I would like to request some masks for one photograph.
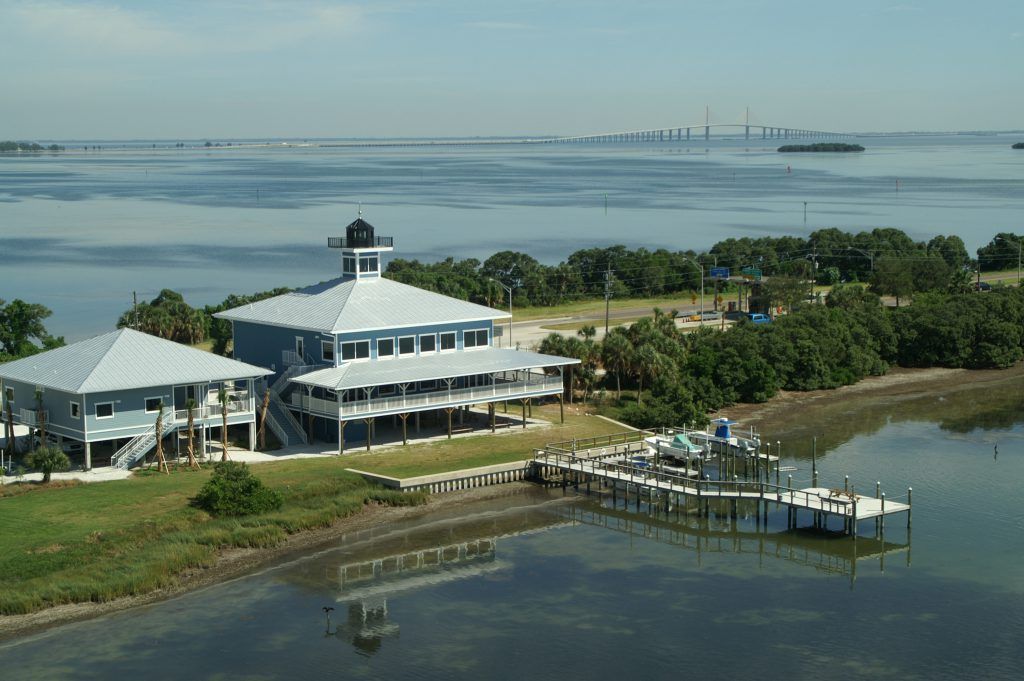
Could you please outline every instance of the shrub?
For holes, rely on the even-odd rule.
[[[254,476],[246,464],[238,462],[227,461],[217,463],[214,468],[214,473],[191,501],[193,505],[202,509],[215,516],[224,515],[238,516],[256,514],[280,509],[284,500],[280,493],[267,487],[260,479]]]
[[[49,483],[53,472],[59,472],[68,470],[70,466],[70,461],[64,452],[57,447],[45,446],[37,449],[27,455],[25,461],[31,467],[40,470],[43,474],[43,483]]]

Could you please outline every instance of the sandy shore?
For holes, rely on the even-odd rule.
[[[325,547],[350,532],[427,515],[439,509],[456,507],[466,503],[513,494],[527,483],[521,482],[431,496],[425,505],[414,507],[368,507],[355,516],[340,520],[330,527],[291,535],[284,543],[272,549],[235,549],[222,552],[215,566],[185,574],[174,587],[139,596],[123,598],[108,602],[61,605],[31,614],[0,617],[0,640],[74,621],[86,619],[171,598],[186,592],[243,575],[257,568],[285,560],[292,556]],[[947,393],[988,385],[992,390],[1020,389],[1024,375],[1024,362],[1008,370],[916,369],[894,369],[884,376],[868,378],[856,384],[837,389],[806,392],[783,391],[767,402],[759,404],[737,404],[720,413],[763,430],[797,413],[808,419],[808,409],[823,409],[856,398],[912,399],[936,391]]]
[[[1024,385],[1024,362],[1004,370],[976,370],[933,368],[923,369],[892,369],[884,376],[870,377],[855,384],[834,389],[803,392],[781,391],[769,401],[762,403],[740,403],[724,409],[711,417],[724,416],[740,421],[743,426],[754,426],[762,430],[798,413],[805,419],[809,418],[807,409],[825,408],[854,399],[882,397],[913,399],[937,390],[948,393],[988,386],[993,390],[1012,389],[1020,390]]]
[[[214,567],[192,571],[181,576],[177,585],[142,595],[121,598],[101,603],[83,603],[59,605],[35,613],[0,617],[0,640],[22,635],[71,622],[88,619],[123,610],[168,599],[213,584],[241,576],[258,568],[287,560],[297,555],[325,548],[346,534],[368,528],[420,517],[442,509],[452,508],[471,502],[500,497],[515,493],[522,487],[531,483],[519,482],[503,485],[465,490],[432,496],[421,506],[405,507],[367,506],[358,514],[337,521],[330,527],[290,535],[281,545],[270,549],[234,549],[222,551]]]

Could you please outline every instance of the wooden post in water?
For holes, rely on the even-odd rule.
[[[816,455],[816,436],[812,438],[812,487],[817,487],[817,478]]]
[[[907,525],[908,531],[911,527],[911,522],[912,500],[912,488],[908,487],[908,502],[907,521]]]
[[[880,481],[876,481],[876,487],[875,498],[879,500],[881,492],[880,487]],[[877,517],[875,520],[875,533],[877,537],[880,528],[879,525],[879,520]]]
[[[883,544],[884,542],[884,527],[885,505],[885,494],[883,491],[881,494],[881,515],[879,519],[880,521],[881,533]]]

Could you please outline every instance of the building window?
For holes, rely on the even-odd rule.
[[[484,347],[488,345],[488,332],[485,328],[478,330],[470,330],[464,332],[464,348]]]
[[[341,344],[342,356],[342,360],[349,361],[369,358],[369,340],[353,341]]]
[[[145,398],[145,413],[155,413],[159,411],[162,400],[163,399],[160,397]]]
[[[378,258],[375,256],[361,256],[359,259],[359,269],[360,273],[369,273],[378,271]]]
[[[97,403],[95,406],[95,415],[96,419],[109,419],[114,417],[114,409],[113,402],[107,402],[105,403]]]
[[[439,334],[440,340],[440,351],[450,351],[456,349],[456,332],[444,332]]]
[[[396,386],[392,384],[393,385],[383,385],[378,387],[378,396],[383,397],[391,396],[396,394]]]
[[[378,359],[388,359],[394,356],[395,352],[394,345],[394,338],[377,339],[377,355]]]
[[[321,341],[322,360],[329,362],[334,362],[335,356],[333,340],[327,341]]]
[[[431,380],[429,381],[420,381],[418,384],[418,389],[421,391],[431,391],[436,390],[438,385],[437,380]]]
[[[343,258],[343,264],[342,266],[343,274],[356,274],[356,258],[347,256]]]
[[[436,334],[426,334],[420,336],[419,340],[420,344],[420,354],[425,354],[434,352],[436,349]]]
[[[415,336],[407,336],[398,338],[399,346],[399,355],[404,355],[415,354],[416,349],[415,346]]]
[[[80,419],[81,414],[80,409],[80,402],[69,402],[70,413],[70,417],[74,419]]]

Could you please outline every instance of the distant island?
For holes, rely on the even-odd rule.
[[[866,149],[862,146],[857,144],[835,143],[815,143],[813,144],[785,145],[778,148],[777,152],[860,152]]]
[[[1013,144],[1011,148],[1014,149],[1024,149],[1024,142],[1020,142]]]
[[[35,143],[8,141],[0,142],[0,153],[7,152],[30,152],[53,151],[64,151],[65,147],[56,144],[52,144],[47,147]]]

